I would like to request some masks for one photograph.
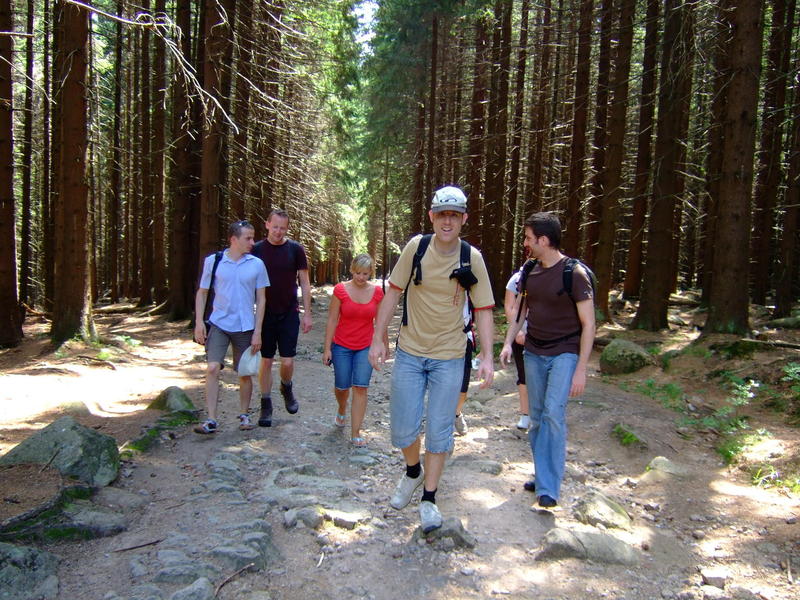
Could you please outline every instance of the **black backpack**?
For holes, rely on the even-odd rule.
[[[596,277],[592,270],[584,263],[578,259],[574,258],[567,258],[564,267],[562,275],[562,288],[557,295],[567,293],[573,304],[577,304],[572,292],[573,274],[576,266],[581,266],[587,274],[591,284],[593,297],[596,297]],[[523,265],[520,278],[518,282],[517,293],[522,295],[523,297],[519,304],[517,319],[518,322],[522,314],[522,308],[527,292],[526,284],[529,275],[538,262],[536,259],[528,259]],[[554,344],[565,340],[580,334],[583,328],[578,331],[554,340],[541,340],[527,336],[533,341],[534,345],[541,346]]]
[[[470,318],[464,329],[465,333],[470,331],[474,320],[473,315],[474,309],[469,292],[471,286],[478,282],[472,272],[470,259],[471,255],[471,245],[464,240],[460,240],[460,266],[450,274],[450,279],[455,278],[466,291]],[[404,291],[403,303],[402,326],[408,326],[407,302],[408,290],[413,279],[414,285],[419,285],[422,280],[422,271],[421,262],[430,244],[433,234],[425,234],[421,238],[412,260],[412,266],[410,276]]]

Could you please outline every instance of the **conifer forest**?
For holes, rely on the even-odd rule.
[[[694,289],[709,312],[704,332],[748,334],[750,305],[766,306],[776,317],[790,316],[800,296],[800,13],[794,0],[45,0],[0,0],[0,346],[20,343],[26,314],[47,314],[54,342],[93,335],[92,309],[125,300],[178,319],[190,319],[201,260],[226,244],[227,224],[243,218],[253,222],[260,240],[269,210],[279,207],[290,212],[290,236],[306,245],[313,284],[333,283],[346,275],[353,254],[367,251],[377,259],[379,277],[388,272],[409,235],[430,229],[427,211],[434,190],[449,183],[463,187],[470,201],[464,237],[483,251],[499,305],[507,278],[523,261],[522,223],[533,211],[557,210],[564,226],[563,251],[590,264],[597,277],[597,315],[609,319],[609,293],[639,302],[632,327],[655,331],[666,327],[670,294]]]

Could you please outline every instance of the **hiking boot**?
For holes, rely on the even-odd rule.
[[[413,492],[422,484],[424,476],[422,470],[417,478],[411,478],[404,474],[402,476],[396,487],[394,492],[390,500],[390,506],[398,510],[402,509],[410,502]]]
[[[440,528],[442,525],[442,516],[436,504],[428,501],[422,501],[419,506],[419,510],[422,530],[425,535],[436,529]]]
[[[260,415],[258,421],[258,425],[261,427],[271,427],[272,421],[272,404],[270,396],[265,398],[261,398],[261,404]]]
[[[216,433],[217,429],[217,423],[213,420],[209,419],[194,427],[194,432],[203,435],[212,434]]]
[[[239,415],[240,424],[239,425],[239,430],[245,431],[254,429],[254,425],[252,423],[248,414],[244,413]]]
[[[523,485],[524,490],[531,492],[535,492],[535,481],[536,480],[532,479],[530,480],[525,482]]]
[[[294,414],[298,412],[299,404],[293,393],[292,387],[292,383],[285,384],[281,381],[280,387],[280,391],[283,397],[286,409],[289,414]]]
[[[468,430],[468,427],[464,416],[462,412],[462,414],[456,416],[455,421],[455,430],[458,435],[462,436],[466,434]]]
[[[552,508],[557,505],[557,501],[551,497],[547,495],[543,495],[538,498],[538,503],[540,507],[545,508]]]
[[[530,424],[530,420],[529,415],[521,415],[516,425],[516,428],[525,431],[529,430]]]

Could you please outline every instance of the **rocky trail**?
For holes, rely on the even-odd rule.
[[[796,574],[800,564],[800,509],[796,495],[755,487],[739,471],[725,467],[702,435],[688,439],[677,431],[675,414],[649,397],[625,391],[598,375],[595,355],[587,393],[570,404],[567,474],[558,510],[532,509],[533,495],[522,488],[531,471],[530,451],[524,434],[515,428],[517,399],[512,368],[497,372],[495,384],[485,391],[472,384],[466,411],[470,432],[457,438],[437,495],[446,526],[425,539],[418,530],[417,496],[402,512],[389,508],[388,499],[403,468],[401,454],[389,444],[389,371],[374,373],[364,431],[369,446],[358,450],[349,444],[349,429],[334,426],[333,374],[319,361],[324,322],[318,312],[312,333],[301,338],[294,385],[301,404],[298,415],[288,415],[278,401],[272,427],[240,432],[236,427],[237,395],[234,373],[224,370],[219,433],[212,436],[196,436],[187,425],[162,433],[159,445],[123,464],[119,478],[92,498],[73,503],[96,517],[102,512],[119,525],[119,534],[93,539],[29,544],[59,559],[50,579],[31,580],[31,598],[158,600],[267,599],[561,598],[676,599],[722,598],[775,600],[800,597]],[[129,363],[117,368],[121,391],[150,387],[154,397],[167,381],[183,386],[199,408],[203,365],[185,330],[176,346],[159,345],[158,336],[176,332],[159,321]],[[610,433],[621,421],[635,429],[643,443],[624,447]],[[87,396],[118,393],[84,387]]]

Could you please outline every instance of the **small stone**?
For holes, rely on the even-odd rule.
[[[655,502],[648,502],[643,505],[644,509],[650,512],[659,512],[661,511],[661,507],[659,503]]]
[[[129,563],[129,568],[130,574],[133,579],[138,579],[144,577],[148,574],[147,568],[137,559],[132,559]]]
[[[465,576],[471,576],[475,574],[475,569],[471,567],[466,567],[466,566],[461,568],[460,573]]]
[[[704,539],[706,536],[705,532],[701,530],[694,530],[693,532],[692,530],[692,535],[695,539],[700,540]]]
[[[798,518],[795,516],[791,516],[785,520],[785,523],[789,525],[793,525],[797,523],[798,522]]]
[[[178,590],[170,596],[170,600],[211,600],[214,596],[214,587],[207,578],[203,577],[198,579],[189,586]]]
[[[697,522],[704,522],[705,518],[700,515],[694,514],[690,516],[690,521]]]
[[[702,568],[700,572],[704,584],[716,587],[723,590],[730,576],[727,570],[720,568]]]

